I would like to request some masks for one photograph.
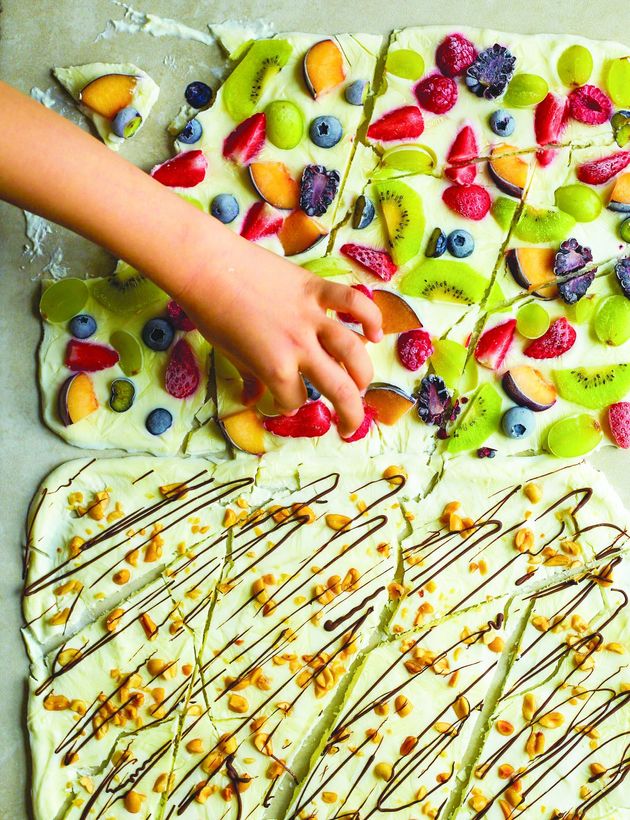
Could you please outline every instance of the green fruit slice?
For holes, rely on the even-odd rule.
[[[120,357],[119,361],[119,365],[126,376],[133,376],[138,374],[142,370],[143,362],[143,352],[141,344],[137,338],[127,331],[123,330],[117,330],[112,333],[110,337],[110,344],[118,353]]]
[[[422,201],[419,195],[404,182],[397,180],[391,180],[375,183],[373,187],[385,223],[393,260],[397,266],[403,265],[419,253],[425,222]]]
[[[592,55],[588,48],[579,44],[575,44],[566,49],[559,58],[557,68],[560,79],[566,86],[578,86],[586,84],[590,78],[593,68],[593,60]]]
[[[591,320],[594,314],[598,299],[597,295],[584,296],[583,298],[573,305],[567,306],[566,310],[567,318],[571,321],[578,324],[583,324]]]
[[[124,315],[135,313],[160,300],[166,301],[169,297],[156,285],[144,277],[135,269],[126,263],[121,261],[110,276],[94,281],[91,292],[94,298],[105,307],[114,313]]]
[[[89,292],[85,281],[77,278],[67,278],[55,282],[45,287],[41,296],[39,306],[40,313],[44,319],[52,323],[62,323],[68,321],[80,312],[88,300]]]
[[[382,178],[387,178],[394,175],[400,175],[393,172],[401,172],[405,174],[432,174],[437,165],[437,155],[430,147],[420,144],[412,144],[392,148],[385,151],[381,159],[380,167],[374,176],[375,179]]]
[[[435,339],[433,342],[434,351],[430,358],[430,361],[434,371],[445,383],[449,387],[453,388],[457,386],[465,368],[467,356],[467,349],[459,343],[448,339]]]
[[[390,74],[404,79],[413,80],[419,79],[422,75],[424,71],[424,60],[421,54],[411,49],[398,49],[389,53],[386,62],[386,69]]]
[[[586,414],[578,414],[561,419],[552,425],[548,431],[547,444],[548,448],[554,455],[564,458],[572,458],[581,456],[593,450],[600,442],[602,438],[602,429],[597,419]]]
[[[560,210],[550,209],[538,209],[526,204],[519,218],[514,229],[515,236],[523,241],[537,244],[551,242],[560,242],[566,238],[575,225],[575,220],[571,215]]]
[[[607,89],[613,101],[617,106],[627,108],[630,104],[630,56],[624,56],[611,61],[607,77]]]
[[[517,329],[520,334],[528,339],[536,339],[542,336],[548,329],[550,325],[550,316],[543,306],[536,302],[531,302],[520,308],[517,314]]]
[[[630,390],[630,362],[608,366],[557,370],[553,374],[559,395],[566,400],[593,410],[598,410],[623,399]]]
[[[595,316],[593,327],[595,333],[601,342],[610,346],[619,346],[630,340],[630,302],[622,295],[613,295],[602,300]]]
[[[352,269],[340,259],[336,257],[325,257],[309,260],[302,265],[303,268],[323,278],[344,275],[352,275]]]
[[[600,215],[602,208],[602,202],[598,194],[592,187],[578,183],[559,187],[555,192],[555,204],[562,211],[570,215],[578,222],[584,223],[593,221]]]
[[[292,46],[288,41],[279,39],[255,40],[224,83],[222,99],[229,114],[236,122],[240,122],[254,113],[268,80],[280,71],[286,64],[292,52]]]
[[[494,201],[491,207],[491,214],[502,229],[506,231],[510,228],[516,213],[518,206],[518,202],[510,197],[499,196]]]
[[[488,287],[489,281],[468,264],[464,262],[441,259],[426,259],[406,275],[401,282],[400,289],[403,294],[410,296],[418,296],[428,299],[472,305],[481,303]]]
[[[496,389],[490,383],[485,383],[476,392],[458,426],[452,434],[447,448],[449,452],[454,453],[479,447],[486,441],[489,436],[499,428],[501,416],[502,400]]]
[[[516,73],[510,82],[504,97],[504,103],[509,107],[525,108],[536,105],[540,102],[547,96],[549,89],[547,82],[543,78],[538,75],[525,73]]]
[[[304,116],[300,108],[290,100],[275,100],[265,107],[266,123],[266,135],[270,142],[277,147],[284,150],[290,150],[298,145],[304,135]]]

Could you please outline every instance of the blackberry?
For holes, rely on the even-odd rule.
[[[442,379],[431,373],[422,379],[419,391],[416,395],[417,401],[417,412],[420,419],[426,423],[441,427],[451,420],[452,408],[451,395]]]
[[[497,98],[504,92],[514,73],[516,59],[507,48],[497,43],[481,52],[467,70],[465,78],[466,85],[475,95],[489,99]]]
[[[555,257],[554,264],[554,273],[558,276],[564,276],[579,271],[592,261],[593,258],[591,249],[585,246],[581,246],[575,238],[570,238],[562,243]]]
[[[618,261],[615,266],[615,274],[620,284],[624,294],[628,298],[630,298],[630,256],[626,256]]]
[[[595,278],[595,271],[590,271],[574,277],[558,285],[558,291],[564,302],[571,305],[577,303],[587,292]]]
[[[300,208],[309,216],[320,216],[325,213],[337,194],[341,175],[335,170],[327,170],[323,165],[307,165],[304,169],[302,176],[300,194]]]

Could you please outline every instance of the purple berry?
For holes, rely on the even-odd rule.
[[[327,170],[323,165],[307,165],[304,169],[302,176],[300,194],[300,208],[309,216],[320,216],[324,214],[336,196],[340,181],[340,173],[335,170]]]
[[[465,78],[465,83],[469,90],[479,97],[483,97],[487,99],[493,99],[503,94],[513,75],[516,59],[507,48],[495,43],[494,45],[479,53],[477,57],[467,70]]]
[[[615,266],[615,273],[625,296],[630,299],[630,256],[619,259]]]
[[[565,303],[570,304],[574,304],[580,300],[587,292],[595,278],[595,271],[589,271],[564,281],[558,285],[558,290]]]
[[[554,273],[558,276],[564,276],[580,270],[593,260],[591,249],[585,246],[581,246],[575,238],[570,238],[562,243],[555,257],[554,264]]]
[[[494,458],[497,452],[495,449],[488,447],[480,447],[477,451],[477,456],[480,458]]]
[[[419,391],[417,395],[417,409],[418,415],[424,423],[436,425],[441,427],[449,421],[452,410],[451,395],[442,379],[431,373],[422,379]]]

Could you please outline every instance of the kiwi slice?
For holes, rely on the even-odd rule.
[[[470,403],[462,419],[450,438],[447,449],[453,453],[480,447],[486,441],[489,436],[499,428],[501,416],[502,400],[496,389],[488,382],[479,387]]]
[[[403,294],[433,300],[460,303],[469,305],[481,303],[490,282],[467,263],[443,259],[436,259],[430,258],[425,260],[412,270],[402,279],[400,289]]]
[[[403,265],[418,254],[424,230],[424,214],[422,201],[419,195],[405,183],[399,180],[390,180],[375,183],[373,187],[375,197],[379,204],[386,227],[393,260],[397,266]]]
[[[623,363],[614,365],[595,367],[584,367],[555,371],[553,375],[560,396],[566,400],[594,410],[600,409],[623,399],[630,390],[630,363]]]
[[[101,304],[113,313],[122,314],[130,314],[138,312],[147,306],[155,302],[168,299],[167,295],[155,284],[143,276],[135,269],[121,260],[111,275],[94,281],[91,292],[93,297]]]
[[[224,83],[222,97],[227,111],[235,121],[240,122],[253,114],[260,100],[267,81],[284,67],[292,52],[292,45],[286,40],[265,39],[254,41],[245,54]]]
[[[569,213],[555,209],[539,209],[526,205],[523,209],[514,229],[515,236],[522,241],[535,243],[560,242],[567,237],[575,225],[575,219]]]

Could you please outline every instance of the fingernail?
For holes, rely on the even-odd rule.
[[[384,334],[382,329],[379,329],[374,335],[374,340],[375,342],[379,342],[384,338]]]

